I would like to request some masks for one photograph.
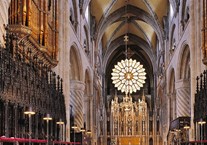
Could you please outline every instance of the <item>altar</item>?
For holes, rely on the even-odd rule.
[[[136,137],[119,137],[117,140],[118,145],[140,145],[140,138]]]

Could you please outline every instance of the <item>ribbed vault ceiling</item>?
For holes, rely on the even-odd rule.
[[[133,33],[142,38],[149,43],[154,49],[156,45],[156,35],[161,38],[163,34],[162,27],[162,22],[163,16],[166,16],[167,12],[168,4],[168,0],[91,0],[91,7],[92,15],[94,15],[96,20],[97,28],[98,41],[102,41],[104,49],[107,49],[107,46],[110,41],[115,39],[119,37],[128,31],[129,33]],[[128,17],[128,23],[126,23],[126,17]],[[127,26],[129,28],[127,31]],[[137,13],[141,11],[141,13]]]

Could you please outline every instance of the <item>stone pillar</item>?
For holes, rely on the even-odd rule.
[[[70,98],[71,102],[70,103],[73,107],[74,121],[80,129],[82,127],[83,123],[83,98],[85,86],[85,83],[82,82],[77,80],[71,80],[70,84],[71,88],[70,93]]]
[[[190,8],[190,38],[189,42],[190,48],[190,67],[191,83],[190,81],[191,89],[191,93],[190,93],[192,97],[191,98],[191,127],[189,131],[189,138],[191,141],[195,140],[195,131],[196,133],[194,126],[194,105],[195,101],[196,85],[196,76],[200,74],[203,69],[204,71],[204,65],[202,65],[202,59],[203,59],[201,55],[202,55],[201,50],[200,48],[204,48],[202,46],[202,41],[203,41],[201,36],[203,31],[201,31],[203,22],[202,17],[203,1],[195,1],[191,0],[189,10]]]
[[[191,109],[189,108],[191,108],[190,104],[191,106],[190,90],[190,85],[189,80],[178,80],[180,81],[176,82],[175,88],[176,86],[176,103],[177,113],[177,117],[184,116],[190,116],[191,114]]]
[[[92,132],[93,127],[92,129],[92,125],[93,117],[92,110],[93,96],[87,96],[89,97],[85,97],[84,103],[86,104],[86,109],[85,107],[86,111],[87,114],[86,115],[86,130],[91,130]]]

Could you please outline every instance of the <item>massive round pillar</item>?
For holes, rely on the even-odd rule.
[[[80,129],[82,127],[83,123],[83,97],[84,93],[85,85],[83,82],[76,80],[71,80],[71,88],[70,92],[71,104],[73,107],[73,112],[72,112],[74,117],[74,121]]]

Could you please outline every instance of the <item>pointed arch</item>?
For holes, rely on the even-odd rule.
[[[191,112],[191,93],[190,95],[191,89],[191,84],[190,73],[191,75],[190,66],[190,50],[189,45],[184,42],[180,50],[179,56],[178,57],[177,72],[177,78],[178,78],[176,82],[176,86],[177,102],[177,115],[182,116],[190,116]]]
[[[170,71],[168,81],[169,79],[168,84],[169,82],[168,87],[168,93],[173,93],[174,90],[175,92],[175,73],[174,68],[171,68]]]
[[[178,69],[177,73],[178,79],[189,79],[190,77],[190,50],[189,45],[184,42],[182,46],[178,60],[177,71]]]
[[[78,49],[78,48],[76,44],[75,44],[71,46],[70,51],[70,80],[80,80],[78,81],[82,80],[82,73],[83,75],[81,59]]]
[[[91,74],[89,69],[87,68],[85,71],[85,86],[86,84],[85,91],[85,95],[90,96],[92,93],[92,85],[91,87],[92,83],[92,78],[90,74]]]

